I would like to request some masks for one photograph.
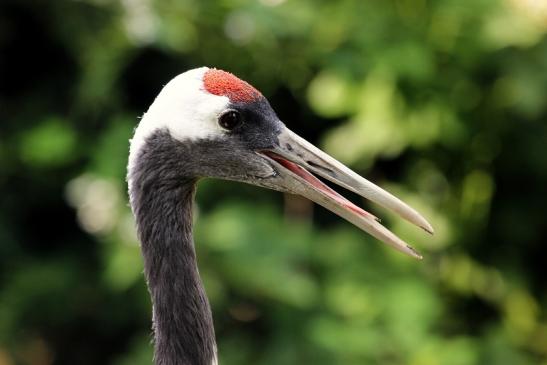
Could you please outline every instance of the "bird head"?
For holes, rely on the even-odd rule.
[[[303,196],[325,207],[385,243],[404,253],[417,258],[422,258],[415,250],[383,226],[376,217],[350,202],[321,181],[318,176],[352,191],[392,211],[428,232],[433,234],[433,228],[419,213],[396,197],[367,180],[291,131],[279,119],[265,97],[251,85],[230,73],[213,68],[201,67],[178,75],[165,86],[142,118],[131,142],[128,175],[130,181],[141,160],[156,154],[154,169],[168,169],[163,165],[169,163],[169,173],[174,179],[186,177],[210,177],[243,182],[271,189]]]

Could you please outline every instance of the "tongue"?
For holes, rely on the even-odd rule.
[[[268,156],[280,164],[284,167],[303,179],[318,190],[322,192],[337,202],[345,208],[352,211],[357,214],[366,217],[371,218],[377,221],[380,219],[364,210],[354,204],[329,187],[305,169],[292,162],[287,160],[276,154],[269,152],[265,152]]]

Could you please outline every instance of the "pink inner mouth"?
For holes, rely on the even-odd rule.
[[[322,192],[345,208],[352,211],[357,214],[365,217],[380,221],[377,217],[354,204],[329,187],[305,169],[273,152],[269,151],[263,151],[261,152],[304,180],[318,190]]]

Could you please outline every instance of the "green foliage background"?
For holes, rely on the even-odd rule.
[[[365,202],[391,229],[423,252],[425,259],[420,263],[392,251],[337,217],[296,198],[235,183],[204,181],[199,185],[196,238],[200,269],[213,307],[221,364],[336,364],[491,365],[547,364],[546,206],[547,202],[547,4],[542,1],[512,0],[340,0],[220,0],[80,0],[76,1],[2,0],[0,12],[0,365],[95,364],[130,365],[151,364],[150,303],[142,275],[142,261],[127,200],[124,178],[130,136],[141,115],[165,83],[179,73],[202,64],[228,70],[259,87],[290,128],[422,211],[437,230],[434,238]]]

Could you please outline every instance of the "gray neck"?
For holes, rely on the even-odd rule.
[[[154,360],[156,365],[211,365],[216,357],[216,347],[211,310],[198,271],[192,233],[192,210],[196,179],[181,176],[181,161],[171,160],[175,154],[169,152],[169,140],[148,143],[139,154],[138,162],[129,173],[129,186],[132,208],[136,218],[139,238],[144,259],[144,269],[153,305],[153,325],[155,340],[155,351]]]

